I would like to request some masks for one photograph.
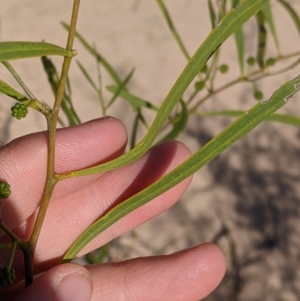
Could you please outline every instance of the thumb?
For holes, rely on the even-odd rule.
[[[48,301],[90,301],[92,297],[92,281],[89,272],[82,266],[74,264],[63,264],[51,269],[35,280],[34,283],[24,290],[15,300],[18,301],[41,301],[39,300]]]

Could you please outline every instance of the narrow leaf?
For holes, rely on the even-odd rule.
[[[208,0],[208,5],[209,13],[212,29],[214,29],[217,25],[217,19],[216,14],[214,10],[213,4],[212,4],[211,0]]]
[[[245,50],[244,35],[242,27],[237,29],[234,35],[237,49],[238,59],[240,70],[241,75],[243,78],[244,72],[244,61],[245,63],[244,56]]]
[[[81,123],[80,119],[73,106],[72,101],[70,95],[66,93],[66,91],[65,91],[63,96],[63,100],[61,104],[62,111],[64,112],[68,120],[70,126],[71,125],[76,125]],[[53,94],[55,95],[58,87],[59,81],[59,76],[57,71],[54,65],[50,59],[44,56],[45,57],[41,57],[43,66],[48,78]],[[68,87],[67,91],[71,91],[71,88],[69,83],[67,80],[67,87]]]
[[[300,18],[296,12],[293,8],[287,1],[283,0],[276,0],[284,7],[291,17],[300,35]]]
[[[209,35],[190,60],[175,83],[166,97],[156,116],[155,120],[144,138],[140,141],[136,147],[127,153],[111,161],[105,163],[80,170],[72,171],[57,175],[59,180],[71,177],[95,174],[101,172],[116,169],[131,163],[141,157],[151,146],[164,125],[170,114],[184,93],[198,73],[206,63],[209,58],[224,41],[235,32],[235,30],[248,20],[252,16],[258,12],[268,0],[244,0],[239,6],[232,10],[224,17],[220,23]]]
[[[123,90],[118,94],[123,98],[123,99],[127,101],[131,104],[133,108],[136,108],[143,107],[151,109],[155,111],[156,111],[160,110],[154,105],[150,102],[134,95],[127,91]],[[118,89],[118,87],[114,86],[106,86],[107,90],[111,92],[116,93]]]
[[[53,55],[57,55],[69,57],[73,57],[76,53],[65,49],[59,46],[53,44],[42,42],[0,42],[0,61],[7,61],[19,59],[37,57]]]
[[[122,91],[126,90],[126,86],[132,77],[132,76],[134,72],[134,68],[128,75],[125,79],[118,87],[116,91],[115,91],[113,96],[109,102],[107,106],[108,109],[114,102],[120,94]]]
[[[0,92],[12,98],[21,102],[26,101],[31,101],[28,98],[17,91],[6,83],[4,81],[0,80]]]
[[[79,34],[76,30],[75,38],[76,37],[83,46],[90,54],[96,58],[98,62],[102,65],[111,77],[115,82],[116,84],[120,84],[122,81],[119,77],[117,73],[114,69],[103,56],[98,53],[82,36],[83,35]],[[69,25],[65,24],[67,23],[61,22],[62,26],[68,31],[69,29]]]
[[[300,127],[300,119],[299,117],[287,114],[273,114],[266,118],[266,121],[272,121],[279,122],[294,126]],[[207,117],[214,116],[223,116],[234,117],[238,117],[245,113],[245,111],[233,110],[223,110],[225,111],[220,111],[206,112],[200,115],[203,116],[209,116]]]
[[[265,28],[265,19],[264,15],[262,11],[260,11],[256,16],[256,18],[258,26],[258,38],[257,53],[256,58],[257,62],[261,69],[265,67],[265,62],[264,60],[265,56],[266,44],[266,40],[267,32]]]
[[[270,32],[274,40],[278,54],[280,54],[280,46],[278,37],[275,25],[272,11],[270,3],[267,3],[262,10],[265,17],[265,20],[269,26]]]
[[[223,131],[207,143],[207,144],[192,155],[183,163],[156,182],[152,184],[145,189],[126,200],[113,208],[107,213],[91,225],[74,243],[65,255],[63,260],[66,262],[72,260],[80,251],[83,247],[103,231],[128,214],[165,192],[193,174],[212,160],[237,141],[248,133],[257,126],[269,116],[283,106],[292,97],[300,90],[300,75],[298,77],[282,85],[272,96],[267,102],[257,104],[240,117]]]
[[[79,68],[83,75],[90,84],[94,90],[98,93],[98,89],[96,85],[90,76],[87,71],[82,64],[78,61],[76,62]]]
[[[167,9],[167,8],[164,3],[163,0],[156,0],[157,3],[162,12],[165,19],[171,32],[173,35],[180,49],[187,60],[191,59],[190,58],[190,56],[174,24]]]
[[[242,26],[236,30],[234,34],[236,46],[237,48],[238,59],[240,70],[241,75],[243,78],[244,74],[244,66],[245,58],[244,60],[245,46],[244,35],[243,31],[243,27]],[[238,4],[239,6],[239,0],[231,0],[232,9],[233,8],[235,8]]]

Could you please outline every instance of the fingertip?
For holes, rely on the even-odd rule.
[[[94,298],[104,300],[118,300],[125,296],[130,300],[149,300],[153,301],[168,300],[183,300],[188,301],[201,300],[211,293],[220,284],[225,272],[225,259],[222,251],[215,245],[208,243],[170,255],[138,258],[117,264],[93,265],[88,268],[93,279],[94,287]]]
[[[204,243],[204,244],[185,250],[180,254],[184,254],[189,257],[188,264],[191,265],[186,267],[186,270],[190,269],[191,273],[184,280],[192,290],[193,282],[195,286],[195,290],[197,290],[197,287],[202,289],[199,292],[199,297],[203,298],[212,292],[219,285],[223,278],[225,274],[226,270],[226,263],[225,256],[223,252],[217,245],[210,243]]]

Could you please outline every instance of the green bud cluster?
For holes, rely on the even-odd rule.
[[[12,284],[15,278],[16,278],[15,271],[14,269],[10,269],[7,267],[3,267],[5,268],[0,269],[0,286],[4,286]]]
[[[9,197],[11,193],[10,186],[8,183],[4,182],[0,182],[0,199],[3,198],[7,198]]]
[[[16,103],[11,109],[12,113],[12,116],[18,119],[20,119],[26,117],[26,116],[28,112],[27,108],[24,104],[20,103]]]

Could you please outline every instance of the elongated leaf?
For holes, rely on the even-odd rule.
[[[173,126],[173,128],[170,133],[167,134],[160,142],[166,141],[169,140],[176,139],[179,135],[181,133],[185,130],[188,120],[188,110],[186,105],[184,101],[182,100],[180,100],[181,107],[181,111],[174,123]]]
[[[273,114],[266,118],[266,121],[272,121],[279,122],[294,126],[300,127],[300,117],[295,116],[287,114]],[[223,116],[234,117],[238,117],[245,113],[245,111],[235,110],[226,110],[222,111],[218,111],[206,112],[203,114],[200,115],[202,116]]]
[[[245,61],[244,57],[245,49],[245,42],[244,37],[243,28],[241,25],[240,29],[239,27],[234,34],[237,50],[239,66],[240,67],[240,71],[242,78],[244,75],[244,65]],[[239,0],[231,0],[232,9],[233,8],[234,8],[241,3],[240,2]]]
[[[63,48],[59,46],[53,44],[42,42],[0,42],[0,61],[7,61],[26,58],[38,57],[52,55],[56,55],[69,57],[73,57],[76,53]]]
[[[260,11],[256,16],[257,21],[258,25],[258,32],[259,30],[258,37],[257,54],[256,58],[258,65],[262,68],[266,67],[265,66],[265,62],[264,60],[265,56],[266,44],[266,40],[267,32],[265,28],[265,19],[264,15],[262,11]]]
[[[257,13],[269,0],[246,0],[237,7],[233,9],[224,17],[220,23],[210,34],[192,57],[183,71],[168,94],[159,110],[153,123],[143,140],[133,149],[127,153],[109,162],[80,170],[73,171],[58,175],[58,179],[94,174],[122,167],[136,160],[140,157],[150,148],[169,116],[175,106],[181,98],[183,94],[186,90],[210,57],[228,37],[232,35],[237,29],[251,17]]]
[[[84,246],[99,234],[120,219],[176,185],[194,173],[213,159],[238,140],[249,132],[263,121],[269,116],[283,106],[292,97],[300,90],[300,76],[293,80],[282,85],[272,96],[268,102],[259,103],[245,113],[223,131],[195,153],[183,163],[159,180],[125,201],[119,204],[98,220],[91,225],[75,242],[67,252],[64,257],[64,261],[69,261],[73,259]]]
[[[90,84],[94,90],[98,93],[98,89],[95,83],[90,76],[88,72],[85,68],[81,63],[77,61],[78,62],[76,62],[80,70],[83,74],[83,75]]]
[[[242,27],[237,29],[234,35],[237,49],[238,59],[240,70],[241,76],[245,75],[244,74],[244,64],[245,60],[244,58],[245,48],[244,35]]]
[[[267,3],[262,10],[265,17],[265,20],[269,26],[270,32],[274,40],[278,54],[280,54],[280,46],[278,37],[275,25],[272,11],[270,3]]]
[[[0,92],[12,98],[21,102],[24,101],[31,101],[28,98],[17,91],[6,83],[4,81],[0,80]]]
[[[143,107],[151,109],[155,111],[157,111],[159,110],[156,106],[152,104],[148,101],[134,95],[127,91],[123,90],[121,91],[120,91],[119,95],[127,101],[135,108]],[[118,87],[114,86],[106,86],[107,90],[111,92],[116,93],[118,89]]]
[[[287,1],[283,0],[276,0],[284,7],[291,17],[300,35],[300,18],[296,12],[293,8]]]
[[[67,91],[71,92],[71,88],[69,83],[67,80],[67,89],[64,91],[63,100],[61,104],[62,111],[64,112],[68,120],[70,126],[71,125],[76,125],[81,123],[80,119],[75,110],[73,106],[70,94],[67,94]],[[53,94],[55,95],[58,87],[59,81],[59,76],[57,71],[54,65],[50,59],[44,56],[45,57],[41,57],[43,66],[48,78],[48,80],[52,89]]]
[[[214,29],[217,25],[217,19],[215,11],[212,3],[211,0],[208,0],[208,5],[209,13],[212,29]]]
[[[75,36],[83,46],[90,54],[96,58],[98,62],[102,65],[111,77],[115,82],[115,83],[119,85],[122,81],[119,77],[117,73],[114,69],[103,56],[98,53],[83,37],[77,30]],[[67,23],[61,22],[62,26],[68,31],[69,29],[69,25],[65,24]]]
[[[171,32],[173,35],[179,47],[183,54],[186,58],[188,61],[190,58],[190,56],[174,24],[166,7],[163,1],[164,0],[156,0],[157,3],[162,12],[165,19]]]
[[[114,102],[118,97],[122,91],[126,90],[126,86],[130,80],[134,72],[134,68],[128,75],[125,79],[118,87],[116,91],[115,91],[113,96],[109,102],[107,106],[108,109]]]
[[[221,134],[216,137],[208,144],[193,155],[184,163],[167,175],[141,192],[115,207],[89,227],[73,244],[64,257],[64,261],[68,261],[75,257],[84,246],[99,234],[121,218],[172,187],[199,169],[248,132],[261,122],[268,116],[285,104],[285,99],[292,94],[296,94],[295,85],[300,85],[300,78],[287,83],[275,92],[272,98],[268,103],[262,104],[258,104],[235,122]],[[219,25],[215,28],[193,56],[170,91],[162,105],[152,125],[144,139],[132,150],[126,154],[118,158],[106,163],[81,170],[68,172],[56,175],[57,181],[70,177],[93,174],[122,167],[134,161],[143,155],[147,151],[154,141],[174,107],[178,102],[192,81],[205,64],[210,56],[232,33],[252,16],[258,12],[268,0],[245,0],[241,5],[229,12],[222,20]]]

